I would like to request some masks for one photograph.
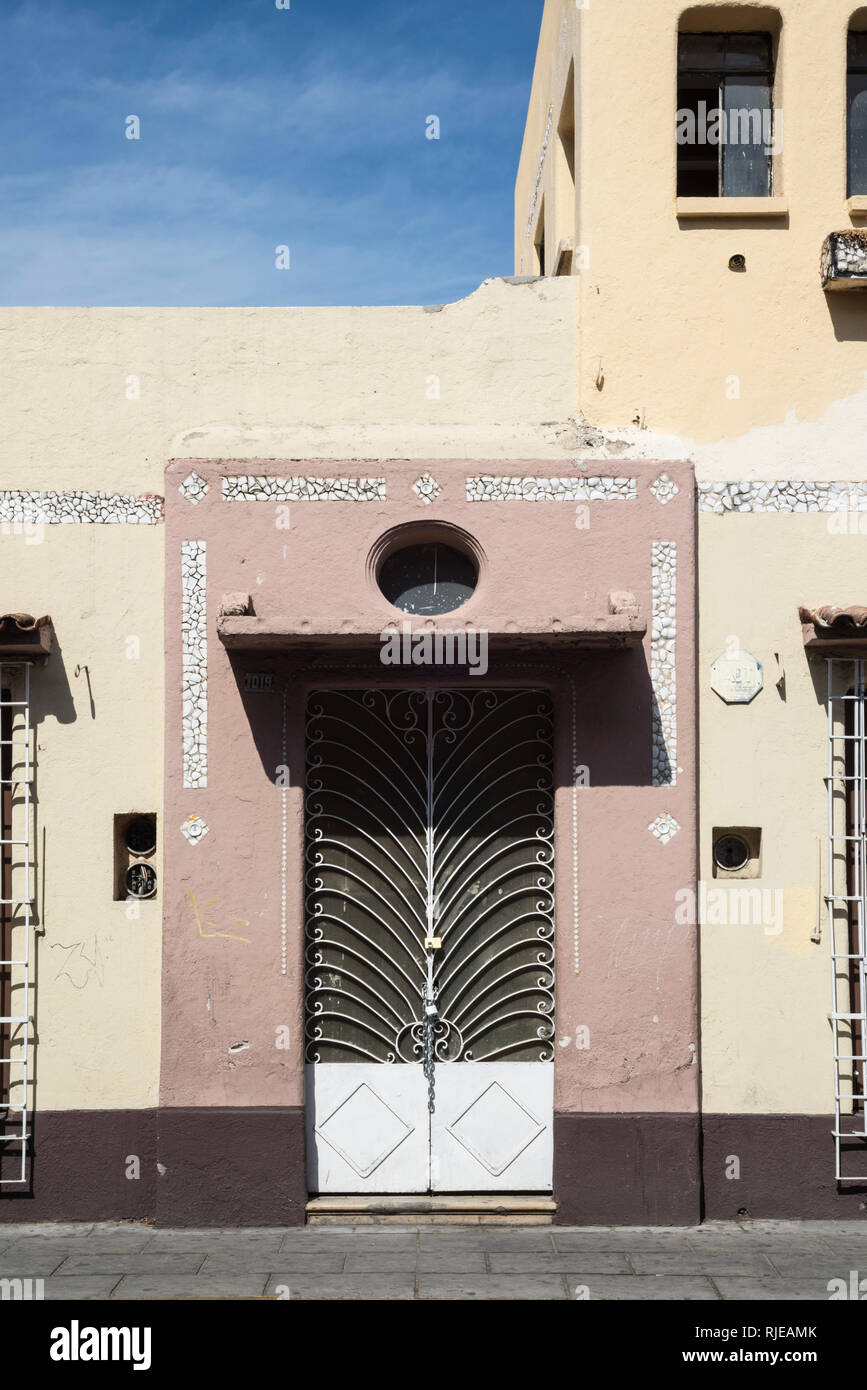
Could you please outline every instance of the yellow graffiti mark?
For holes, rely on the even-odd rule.
[[[215,898],[208,901],[200,911],[195,895],[191,890],[189,895],[194,913],[199,936],[203,939],[221,938],[246,944],[252,944],[250,939],[231,934],[236,930],[250,926],[247,919],[241,919],[229,924],[229,931],[204,931],[203,926],[216,927],[217,923],[206,915],[209,911],[220,899]]]

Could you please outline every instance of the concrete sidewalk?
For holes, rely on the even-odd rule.
[[[43,1279],[46,1300],[127,1300],[285,1298],[304,1300],[561,1300],[585,1296],[601,1300],[828,1300],[831,1279],[867,1278],[867,1223],[758,1221],[732,1224],[713,1223],[697,1228],[583,1228],[492,1225],[335,1226],[228,1230],[156,1229],[136,1224],[0,1226],[0,1279]]]

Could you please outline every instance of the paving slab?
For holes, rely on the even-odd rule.
[[[194,1275],[202,1264],[204,1257],[201,1252],[160,1252],[153,1254],[116,1254],[107,1251],[86,1255],[71,1255],[57,1270],[62,1276],[111,1273],[135,1275]]]
[[[521,1253],[491,1252],[489,1256],[491,1274],[531,1273],[535,1272],[542,1273],[548,1271],[564,1273],[580,1265],[586,1273],[617,1274],[628,1276],[632,1274],[625,1254],[617,1251],[595,1251],[589,1250],[578,1255],[574,1252]]]
[[[342,1240],[336,1240],[327,1245],[323,1242],[323,1248],[332,1248],[336,1246],[359,1253],[415,1253],[418,1247],[417,1234],[405,1235],[396,1235],[390,1232],[375,1233],[369,1228],[360,1233],[343,1234]],[[281,1244],[281,1249],[299,1248],[305,1243],[289,1236]],[[318,1242],[319,1236],[315,1231],[306,1239]]]
[[[125,1276],[115,1288],[112,1294],[112,1300],[155,1300],[203,1298],[229,1299],[238,1298],[259,1297],[264,1293],[265,1277],[253,1274],[232,1276],[226,1275],[204,1276],[140,1274]]]
[[[301,1273],[339,1274],[343,1272],[346,1259],[345,1253],[339,1250],[331,1252],[292,1252],[251,1254],[240,1257],[216,1249],[206,1256],[200,1271],[203,1275],[229,1274],[236,1270],[242,1275],[261,1274],[265,1276],[291,1270]],[[414,1257],[410,1257],[410,1264],[401,1267],[414,1269]]]
[[[588,1287],[590,1300],[626,1301],[720,1301],[709,1280],[698,1276],[637,1276],[623,1277],[599,1275],[583,1277],[579,1274],[567,1275],[566,1279],[572,1297],[576,1297],[576,1291],[580,1285]]]
[[[772,1260],[773,1267],[782,1278],[820,1280],[825,1283],[832,1278],[848,1278],[853,1266],[850,1259],[839,1254],[808,1255],[781,1253],[778,1249]],[[867,1277],[867,1261],[865,1267],[862,1277]]]
[[[582,1228],[562,1228],[555,1228],[554,1239],[557,1250],[587,1249],[621,1251],[642,1250],[690,1250],[689,1234],[680,1228],[669,1230],[641,1230],[637,1228],[620,1228],[592,1234]]]
[[[465,1251],[442,1250],[425,1250],[418,1255],[417,1268],[420,1272],[427,1273],[460,1274],[487,1273],[487,1268],[484,1251],[478,1250],[469,1249]]]
[[[765,1280],[727,1276],[714,1276],[714,1283],[724,1299],[728,1301],[827,1301],[828,1295],[823,1282],[814,1280],[784,1280],[776,1278]]]
[[[6,1250],[0,1259],[0,1278],[21,1278],[46,1277],[54,1273],[64,1262],[67,1257],[64,1251],[52,1251],[40,1252],[36,1249],[22,1251],[13,1246]]]
[[[413,1299],[415,1295],[415,1275],[410,1272],[399,1272],[371,1273],[336,1276],[308,1274],[299,1274],[293,1282],[276,1277],[269,1280],[267,1293],[272,1294],[279,1285],[289,1283],[291,1300],[312,1300],[335,1301],[339,1300],[384,1301]]]
[[[664,1252],[639,1250],[629,1253],[629,1260],[637,1275],[653,1275],[676,1274],[684,1276],[726,1274],[761,1278],[773,1277],[774,1271],[762,1253],[758,1251],[706,1252]]]
[[[7,1233],[14,1233],[14,1239],[18,1240],[32,1235],[42,1237],[51,1235],[59,1237],[74,1235],[85,1235],[95,1229],[94,1223],[19,1222],[21,1223],[5,1222],[0,1225],[0,1230],[5,1238]]]
[[[68,1277],[58,1276],[45,1281],[44,1289],[45,1301],[67,1301],[74,1302],[81,1301],[108,1300],[113,1290],[121,1280],[113,1275],[92,1275],[88,1276]]]
[[[461,1301],[470,1300],[482,1301],[495,1300],[565,1300],[567,1296],[562,1277],[558,1274],[491,1274],[483,1277],[461,1274],[419,1274],[418,1295],[420,1299]]]
[[[347,1274],[370,1272],[387,1273],[391,1272],[414,1271],[416,1267],[417,1255],[415,1250],[398,1251],[386,1250],[377,1252],[371,1251],[357,1252],[351,1245],[347,1251],[345,1267]]]

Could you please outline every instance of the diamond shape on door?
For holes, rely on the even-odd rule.
[[[447,1131],[495,1177],[499,1177],[546,1127],[496,1081],[484,1090],[464,1111],[454,1123],[447,1126]]]
[[[401,1119],[365,1081],[355,1089],[328,1117],[322,1124],[316,1126],[316,1133],[326,1141],[360,1177],[365,1178],[384,1162],[413,1131],[413,1127]]]

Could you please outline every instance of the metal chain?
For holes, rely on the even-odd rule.
[[[423,1003],[423,1069],[428,1085],[428,1107],[430,1114],[434,1113],[435,1107],[435,1035],[438,1013],[436,1005],[432,999],[425,997]]]

